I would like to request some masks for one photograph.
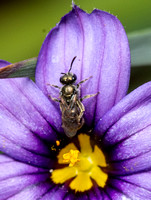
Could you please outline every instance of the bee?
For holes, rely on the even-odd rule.
[[[89,98],[98,94],[87,95],[82,98],[80,98],[80,93],[79,89],[80,85],[89,79],[93,77],[91,76],[87,79],[80,81],[77,85],[73,84],[76,82],[77,78],[76,74],[74,74],[70,72],[72,68],[73,63],[76,58],[76,56],[75,56],[72,61],[68,72],[66,73],[60,73],[64,75],[60,77],[60,82],[63,86],[60,88],[59,86],[55,85],[50,85],[59,89],[60,89],[60,99],[58,99],[54,98],[49,95],[50,98],[54,101],[56,101],[60,103],[60,107],[62,114],[62,129],[63,127],[65,133],[68,137],[72,137],[76,135],[77,131],[83,126],[84,122],[83,113],[84,115],[85,108],[82,102],[83,100],[84,99]]]

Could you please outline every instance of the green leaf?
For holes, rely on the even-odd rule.
[[[30,59],[22,61],[17,63],[11,64],[5,67],[1,68],[0,69],[0,78],[6,78],[23,77],[34,77],[35,75],[35,69],[37,61],[37,58],[30,58]]]
[[[134,66],[144,66],[151,65],[151,29],[144,29],[146,30],[136,31],[128,34],[129,44],[130,42],[131,58],[131,65]]]

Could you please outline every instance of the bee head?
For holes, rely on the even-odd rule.
[[[76,81],[77,77],[76,75],[68,72],[69,73],[67,73],[60,77],[60,81],[63,85],[67,85],[72,84]]]
[[[76,56],[75,56],[72,61],[70,67],[69,71],[67,72],[69,73],[62,73],[60,74],[64,74],[64,75],[60,77],[60,82],[64,85],[68,85],[73,83],[77,80],[77,76],[74,74],[70,73],[71,69],[72,69],[72,65],[74,61],[76,58]]]

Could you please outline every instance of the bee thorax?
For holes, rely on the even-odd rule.
[[[75,90],[74,86],[72,85],[66,85],[63,87],[62,88],[61,92],[63,96],[67,98],[72,98],[70,97],[74,94]]]

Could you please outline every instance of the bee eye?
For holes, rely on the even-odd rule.
[[[65,75],[61,77],[60,76],[60,81],[62,84],[66,84],[67,82],[67,76]]]
[[[72,80],[73,82],[77,80],[77,76],[74,74],[73,73]]]

